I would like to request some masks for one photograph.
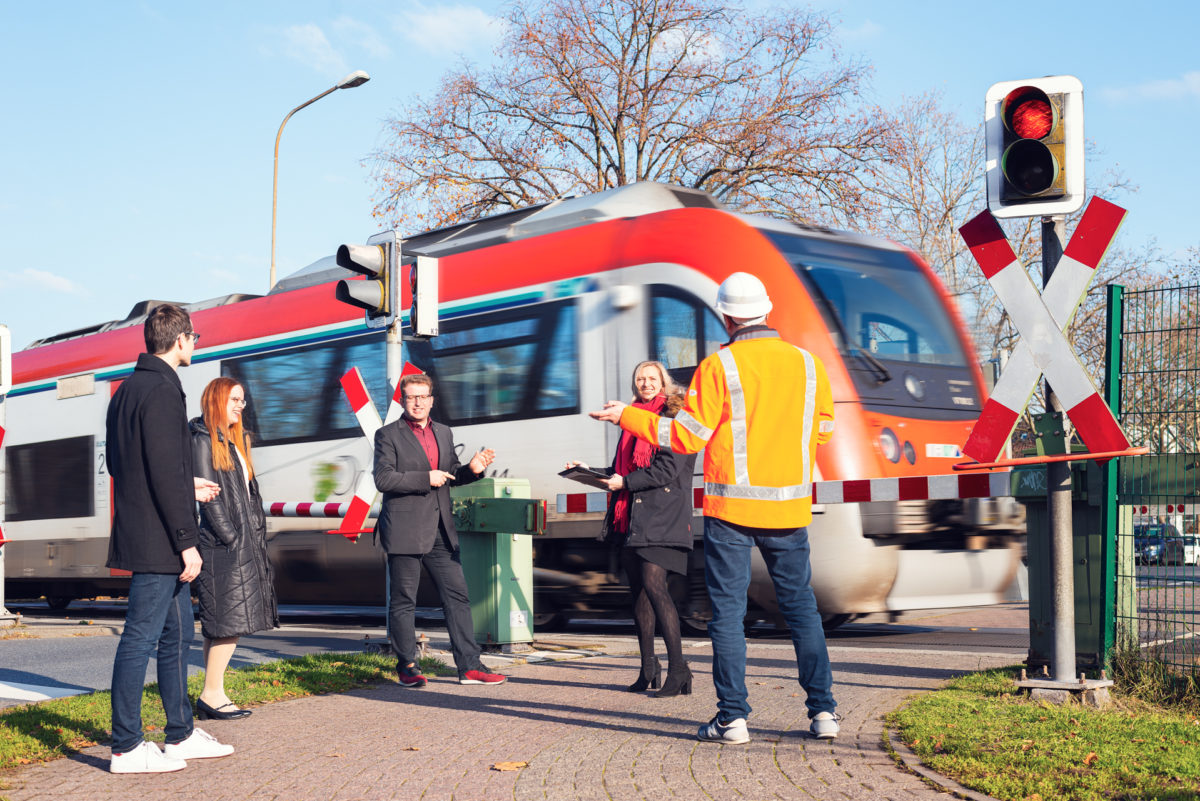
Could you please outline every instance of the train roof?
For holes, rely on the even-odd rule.
[[[849,238],[869,246],[891,249],[899,247],[888,241],[862,235],[797,224],[764,216],[732,212],[710,194],[701,190],[654,182],[639,182],[583,196],[570,196],[421,233],[403,240],[402,253],[404,257],[423,255],[439,257],[548,234],[609,220],[634,217],[680,208],[706,208],[727,211],[755,228],[823,237]],[[339,280],[356,274],[335,264],[334,256],[326,256],[276,281],[269,294],[273,295]],[[168,301],[144,300],[134,305],[127,317],[54,335],[31,343],[31,348],[141,324],[152,309]],[[254,294],[237,293],[202,301],[178,304],[192,313],[263,296]]]

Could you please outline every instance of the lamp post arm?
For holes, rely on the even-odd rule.
[[[336,85],[301,104],[289,112],[283,120],[278,130],[274,148],[272,213],[271,258],[268,292],[274,287],[276,279],[275,255],[276,249],[277,190],[279,146],[283,130],[291,116],[300,110],[339,89],[341,85]]]

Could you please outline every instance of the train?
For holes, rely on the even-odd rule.
[[[731,210],[703,190],[644,182],[514,210],[403,238],[403,257],[436,256],[439,270],[439,336],[403,341],[403,357],[436,380],[434,418],[451,426],[466,453],[485,446],[498,452],[492,474],[529,479],[532,496],[548,500],[547,531],[534,540],[534,626],[549,629],[572,617],[613,615],[629,608],[615,556],[596,538],[603,513],[557,508],[556,498],[581,489],[558,474],[567,458],[608,465],[620,431],[585,416],[611,398],[628,400],[631,371],[640,360],[657,359],[685,386],[699,361],[721,347],[727,337],[714,306],[718,284],[734,270],[751,271],[765,283],[775,306],[769,322],[786,339],[816,354],[826,366],[835,399],[836,434],[816,456],[819,481],[950,474],[987,392],[964,322],[934,272],[917,253],[894,242]],[[357,366],[382,413],[391,394],[386,372],[385,332],[368,326],[361,310],[334,300],[337,281],[357,277],[327,256],[279,280],[266,295],[236,294],[185,304],[204,340],[180,375],[194,416],[204,384],[221,374],[235,377],[247,391],[246,427],[255,434],[255,463],[265,502],[349,501],[373,454],[338,384],[345,371]],[[125,317],[38,340],[13,356],[13,386],[8,396],[6,519],[7,596],[41,598],[60,608],[79,598],[122,594],[128,578],[105,566],[111,509],[111,481],[105,467],[105,412],[109,399],[142,350],[142,322],[158,300],[141,300]],[[828,628],[865,613],[995,603],[1008,597],[1020,566],[1025,522],[1019,506],[1004,497],[965,501],[892,501],[816,505],[810,530],[814,590]],[[272,517],[268,526],[280,602],[382,605],[385,560],[368,535],[356,543],[328,533],[337,521]],[[703,632],[709,610],[703,579],[702,517],[697,513],[690,572],[671,586],[687,628]],[[756,564],[750,595],[752,620],[778,621],[773,588],[761,563]]]

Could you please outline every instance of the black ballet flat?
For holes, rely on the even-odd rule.
[[[196,716],[201,720],[206,720],[210,719],[219,720],[229,720],[245,718],[252,714],[252,711],[247,709],[235,709],[228,711],[221,711],[228,707],[234,707],[233,703],[229,702],[215,709],[198,698],[196,704]]]

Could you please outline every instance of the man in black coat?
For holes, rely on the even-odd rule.
[[[415,608],[422,563],[426,567],[439,592],[460,684],[500,684],[506,677],[486,671],[480,660],[480,648],[476,642],[449,492],[449,481],[465,484],[478,479],[496,456],[490,448],[478,451],[466,466],[458,461],[451,429],[430,419],[433,402],[433,381],[427,374],[406,375],[401,380],[404,417],[377,430],[374,446],[374,476],[377,489],[384,494],[378,525],[381,543],[387,555],[389,578],[389,638],[396,656],[400,685],[412,688],[424,687],[427,681],[416,664]]]
[[[188,313],[176,305],[164,304],[152,309],[143,326],[147,353],[140,354],[133,373],[123,381],[110,402],[106,424],[106,459],[113,480],[114,512],[107,566],[132,572],[125,624],[114,661],[111,698],[113,729],[111,773],[155,773],[186,768],[186,759],[220,757],[234,751],[194,725],[187,689],[187,659],[194,632],[190,585],[201,569],[195,502],[212,500],[219,488],[213,483],[193,476],[190,432],[187,427],[185,397],[176,368],[189,365],[198,335],[193,331]],[[142,738],[141,703],[148,659],[156,656],[158,685],[167,719],[165,753]]]

